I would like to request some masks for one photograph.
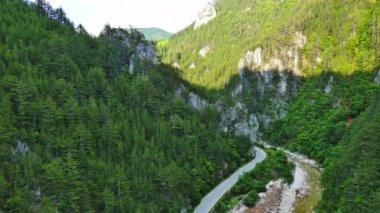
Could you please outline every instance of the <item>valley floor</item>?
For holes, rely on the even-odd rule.
[[[244,206],[241,201],[231,212],[236,213],[257,213],[272,212],[289,213],[287,212],[306,213],[313,212],[313,209],[321,198],[322,193],[321,180],[321,173],[319,165],[314,161],[300,155],[284,150],[287,154],[289,160],[295,164],[294,179],[293,183],[290,185],[286,184],[282,179],[270,181],[266,186],[267,192],[259,194],[260,199],[254,207],[250,208]]]

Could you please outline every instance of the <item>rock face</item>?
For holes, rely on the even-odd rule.
[[[290,101],[297,95],[298,79],[292,73],[267,70],[258,72],[241,71],[240,80],[241,81],[231,93],[231,98],[235,101],[236,105],[227,107],[220,104],[217,108],[221,115],[220,129],[225,132],[233,132],[238,135],[244,135],[248,137],[253,141],[260,141],[261,130],[268,127],[273,120],[283,118],[286,116]]]
[[[286,70],[291,71],[294,75],[301,76],[302,74],[299,68],[302,58],[301,58],[298,50],[304,48],[307,42],[307,37],[300,32],[296,31],[293,38],[293,43],[288,47],[281,48],[282,50],[277,52],[272,56],[264,57],[265,51],[263,48],[259,47],[252,51],[248,51],[240,60],[238,66],[239,70],[247,69],[257,71],[269,71],[276,70],[282,72]],[[268,58],[265,62],[264,58]]]
[[[128,70],[130,74],[134,74],[135,72],[135,68],[138,63],[138,62],[146,60],[150,61],[155,64],[159,64],[159,59],[158,59],[156,51],[154,45],[149,43],[139,43],[136,47],[136,53],[133,55],[131,57],[129,61],[129,70]]]
[[[302,34],[302,32],[296,31],[295,34],[294,39],[294,43],[296,48],[303,48],[307,42],[307,37]]]
[[[335,77],[331,76],[324,90],[325,93],[328,94],[332,91],[333,87],[334,78]]]
[[[216,1],[212,2],[214,3],[208,3],[206,7],[203,10],[203,11],[199,13],[194,25],[194,29],[196,30],[197,29],[203,25],[207,24],[210,21],[216,17],[217,13],[215,7]]]
[[[186,90],[186,88],[182,83],[179,88],[175,91],[175,96],[179,98],[180,96],[181,98]]]
[[[194,108],[199,110],[205,108],[207,105],[207,101],[203,99],[198,95],[192,92],[190,92],[189,95],[188,100],[188,104]]]
[[[240,135],[244,135],[249,137],[251,141],[257,141],[258,137],[259,123],[258,119],[256,115],[251,114],[247,120],[244,120],[239,122],[234,125],[235,130],[235,134]]]
[[[129,66],[129,72],[130,74],[134,74],[135,64],[135,60],[133,55],[130,59]]]
[[[242,59],[240,60],[239,65],[239,70],[241,70],[245,68],[255,69],[260,66],[262,65],[263,59],[263,51],[261,47],[257,48],[253,51],[248,51]]]
[[[20,140],[17,141],[17,145],[15,151],[15,152],[20,154],[24,156],[29,153],[30,153],[30,149],[28,145]]]
[[[213,104],[209,104],[198,95],[192,92],[186,95],[186,88],[182,85],[176,90],[176,97],[183,97],[189,105],[196,109],[200,110],[208,106],[214,107],[221,115],[221,119],[219,125],[220,130],[224,132],[231,132],[240,135],[248,136],[252,142],[259,141],[263,129],[268,128],[272,121],[276,119],[283,119],[287,114],[290,102],[297,94],[299,79],[290,72],[281,72],[268,70],[257,72],[251,72],[242,70],[240,73],[240,82],[231,93],[231,98],[236,104],[229,106],[220,101]]]
[[[379,70],[377,75],[375,79],[375,84],[376,82],[379,86],[380,84],[380,70]]]
[[[172,66],[177,69],[181,68],[179,67],[181,66],[177,63],[179,62],[175,62],[175,64],[174,62]]]
[[[242,94],[243,90],[243,86],[244,85],[240,84],[231,92],[231,97],[234,98],[236,98]]]
[[[233,107],[228,108],[221,113],[221,118],[220,129],[225,132],[233,132],[238,135],[243,135],[249,137],[253,141],[258,141],[258,132],[260,124],[259,123],[259,118],[257,114],[250,114],[248,110],[246,105],[239,102]]]
[[[277,93],[281,94],[285,94],[287,90],[287,80],[288,76],[281,72],[280,73],[280,82],[278,84]]]
[[[276,54],[276,57],[264,57],[265,51],[262,47],[258,47],[252,51],[248,51],[240,60],[238,65],[240,81],[231,92],[231,98],[234,104],[227,105],[226,103],[207,104],[207,102],[194,93],[190,93],[187,98],[188,104],[197,109],[202,109],[207,106],[214,106],[221,114],[221,119],[219,126],[221,131],[234,133],[238,135],[243,135],[248,137],[254,142],[260,140],[262,130],[269,127],[272,122],[277,119],[282,119],[286,117],[290,102],[296,97],[298,89],[300,76],[301,74],[298,69],[298,64],[301,59],[298,53],[299,49],[305,46],[307,39],[301,32],[295,32],[292,44],[281,51],[282,55]],[[209,44],[201,49],[199,53],[201,57],[205,57],[210,49]]]
[[[140,60],[149,60],[153,62],[154,64],[158,64],[159,62],[155,49],[154,45],[149,43],[139,43],[136,48],[137,52],[137,55]]]
[[[200,56],[203,58],[205,58],[207,54],[211,51],[211,46],[209,45],[208,45],[204,46],[204,47],[200,49],[199,53],[199,57]]]

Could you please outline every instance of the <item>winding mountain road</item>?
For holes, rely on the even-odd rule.
[[[199,205],[195,208],[194,213],[205,213],[210,212],[215,205],[221,197],[235,185],[241,175],[254,169],[258,163],[262,162],[266,157],[266,153],[262,150],[256,147],[255,148],[256,156],[253,160],[237,170],[232,175],[222,182],[217,186],[202,199]]]

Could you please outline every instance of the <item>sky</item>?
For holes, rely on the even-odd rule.
[[[109,23],[113,27],[118,27],[129,28],[129,26],[136,27],[158,27],[173,33],[177,32],[189,25],[195,20],[197,15],[206,5],[209,0],[46,0],[55,8],[62,7],[71,21],[73,21],[76,25],[81,24],[85,27],[87,31],[94,35],[98,35],[103,28],[105,24]]]

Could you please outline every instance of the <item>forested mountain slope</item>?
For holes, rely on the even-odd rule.
[[[107,25],[98,38],[89,36],[83,27],[74,28],[61,9],[55,10],[43,1],[33,4],[18,0],[0,0],[0,7],[0,212],[177,212],[184,208],[194,207],[203,195],[246,160],[251,143],[246,138],[218,132],[218,113],[210,107],[198,112],[176,97],[173,90],[183,83],[169,67],[159,64],[152,45],[144,40],[142,35],[135,30],[115,29]]]
[[[377,212],[380,208],[380,124],[380,91],[373,98],[373,99],[370,107],[354,122],[348,132],[335,149],[334,156],[329,159],[330,162],[323,176],[326,187],[325,191],[323,195],[323,199],[318,208],[323,212]]]
[[[209,88],[222,88],[230,81],[231,77],[239,72],[239,64],[244,58],[252,58],[248,67],[259,70],[265,69],[269,67],[289,70],[301,76],[313,76],[327,70],[347,75],[352,73],[356,70],[372,71],[379,62],[380,54],[380,31],[379,27],[380,17],[380,2],[375,0],[343,0],[339,1],[327,0],[235,0],[219,0],[214,6],[217,15],[205,13],[206,17],[212,18],[208,23],[196,28],[191,26],[176,34],[170,42],[164,55],[164,61],[178,67],[182,70],[182,76],[192,83]],[[252,62],[257,62],[259,66],[253,66]]]
[[[194,24],[167,41],[158,45],[165,61],[177,69],[160,63],[152,43],[145,40],[143,35],[133,28],[128,30],[106,26],[98,38],[90,36],[82,26],[74,27],[62,9],[54,9],[42,0],[34,4],[18,0],[0,0],[0,212],[178,212],[186,209],[190,211],[209,190],[249,159],[248,152],[252,141],[264,140],[307,155],[319,161],[325,168],[323,183],[326,189],[317,210],[323,212],[374,212],[378,210],[379,196],[378,150],[380,139],[378,134],[379,118],[380,2],[375,0],[304,0],[220,0],[209,4]],[[261,167],[266,181],[283,168],[279,168],[282,164],[272,165],[268,162]],[[202,88],[210,89],[205,92],[220,101],[201,99]],[[261,178],[255,175],[246,175],[246,182],[252,184],[250,177]],[[278,158],[285,165],[285,155]],[[265,171],[266,165],[277,169]],[[200,87],[195,87],[183,80],[187,80]],[[248,198],[256,198],[253,191]]]
[[[377,133],[378,125],[377,121],[380,78],[380,0],[343,0],[339,1],[327,0],[238,0],[221,0],[211,2],[199,16],[195,23],[172,37],[169,42],[159,44],[164,61],[176,68],[182,77],[190,82],[218,93],[224,104],[221,108],[222,120],[219,126],[221,130],[248,136],[254,141],[263,140],[306,155],[320,162],[326,169],[322,183],[326,188],[317,210],[321,212],[376,212],[379,208],[379,176],[377,165],[380,160],[378,152],[380,138]]]
[[[318,212],[351,212],[352,209],[356,209],[360,212],[372,212],[378,209],[380,184],[377,180],[380,178],[379,171],[376,166],[380,160],[379,149],[380,145],[379,126],[377,118],[379,109],[379,82],[375,80],[375,75],[364,72],[357,72],[349,77],[328,73],[307,80],[301,87],[297,97],[291,104],[287,116],[283,119],[276,120],[268,129],[264,130],[264,139],[274,144],[283,146],[291,150],[299,152],[311,157],[322,163],[325,168],[322,181],[325,187],[322,199],[318,207]]]

